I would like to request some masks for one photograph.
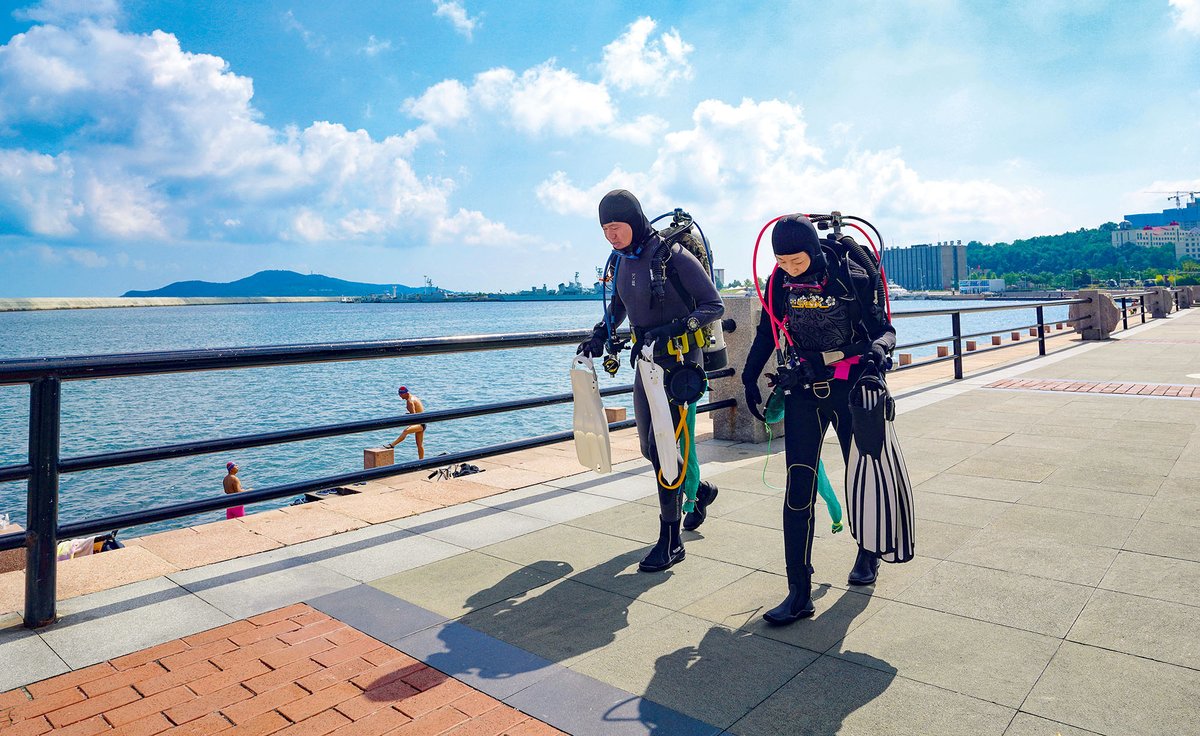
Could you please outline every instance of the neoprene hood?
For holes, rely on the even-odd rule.
[[[816,228],[808,218],[802,215],[790,215],[775,223],[772,233],[772,247],[775,255],[790,255],[804,253],[809,254],[812,264],[807,273],[819,273],[825,269],[826,261]]]
[[[620,189],[611,191],[602,198],[599,205],[599,218],[601,226],[614,222],[621,222],[629,225],[632,230],[632,245],[642,245],[650,238],[654,231],[639,202],[635,196],[627,190]]]

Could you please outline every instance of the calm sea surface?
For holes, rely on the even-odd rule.
[[[67,457],[402,414],[395,387],[405,383],[432,410],[570,391],[567,371],[575,350],[567,346],[453,355],[74,382],[63,385],[62,457]],[[0,313],[0,358],[116,353],[174,349],[349,341],[587,328],[600,319],[599,301],[455,304],[282,304],[76,310]],[[392,430],[61,476],[61,520],[65,522],[220,494],[225,462],[237,460],[245,487],[262,487],[362,469],[362,448],[390,442],[399,432]],[[426,456],[570,429],[570,405],[431,425],[426,435]],[[0,385],[0,466],[27,461],[28,388]],[[950,317],[924,317],[896,321],[900,345],[949,335]],[[969,333],[1034,323],[1032,309],[964,316],[963,331]],[[0,483],[0,510],[25,523],[25,483]],[[124,531],[126,537],[224,518],[222,511]],[[893,311],[980,306],[980,302],[896,301]],[[614,380],[601,372],[602,383],[615,386],[633,381],[627,364]],[[397,462],[417,459],[411,438],[397,448]],[[1047,309],[1047,319],[1065,319],[1066,307]],[[629,396],[606,398],[607,404],[631,407]],[[255,505],[250,513],[287,504],[281,501]],[[911,351],[918,355],[933,354],[931,347]]]

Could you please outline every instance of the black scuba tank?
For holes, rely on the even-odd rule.
[[[696,257],[702,267],[719,290],[713,271],[711,249],[702,230],[691,215],[677,207],[673,212],[661,215],[653,220],[651,224],[669,216],[672,218],[670,225],[658,232],[664,243],[669,246],[677,244]],[[705,343],[702,348],[705,369],[709,371],[722,369],[728,365],[728,356],[724,338],[722,320],[717,320],[701,328]],[[688,295],[680,293],[686,299]]]

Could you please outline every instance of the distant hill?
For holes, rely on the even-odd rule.
[[[182,281],[173,283],[159,289],[147,291],[129,291],[122,295],[128,297],[310,297],[362,296],[392,291],[392,284],[387,285],[353,282],[320,275],[307,275],[285,270],[270,270],[259,272],[245,278],[227,283],[199,281]],[[403,285],[395,285],[398,293],[412,293],[419,289]]]

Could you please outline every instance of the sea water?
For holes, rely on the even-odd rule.
[[[404,414],[396,389],[406,384],[429,411],[570,392],[568,370],[575,348],[561,346],[337,363],[67,382],[62,386],[62,458]],[[590,328],[601,317],[599,301],[441,304],[366,304],[306,303],[44,311],[0,313],[0,358],[106,354],[180,349],[355,341]],[[219,495],[227,461],[237,461],[243,486],[252,489],[361,470],[363,449],[395,440],[399,429],[62,475],[59,520],[67,522]],[[426,457],[571,429],[571,406],[566,405],[432,424],[425,435]],[[28,461],[28,386],[0,386],[0,466]],[[963,316],[963,332],[1000,331],[1036,322],[1033,308]],[[949,316],[896,319],[899,344],[914,343],[950,335]],[[25,482],[0,484],[0,511],[25,524]],[[225,518],[222,511],[123,531],[125,538]],[[980,306],[984,302],[895,301],[894,312]],[[633,382],[627,363],[614,379],[601,372],[602,387]],[[411,435],[396,451],[397,463],[417,459]],[[630,395],[608,397],[605,404],[632,409]],[[286,500],[257,504],[247,510],[251,513],[288,504]],[[1046,309],[1046,320],[1065,319],[1066,307]],[[933,346],[910,351],[919,356],[933,354]]]

